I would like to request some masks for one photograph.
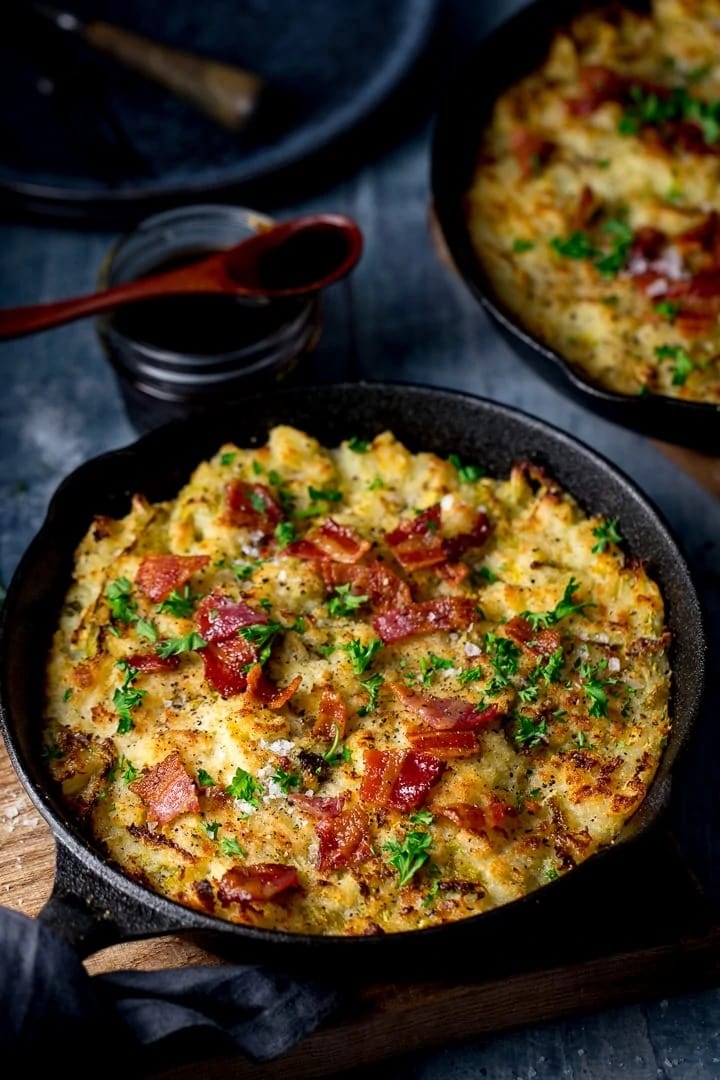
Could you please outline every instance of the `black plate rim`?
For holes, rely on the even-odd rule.
[[[160,184],[119,189],[101,188],[65,188],[55,184],[0,178],[0,195],[26,201],[36,212],[48,204],[47,213],[61,214],[65,210],[71,213],[84,207],[89,211],[130,206],[137,204],[157,205],[215,195],[256,182],[296,165],[328,147],[338,138],[348,133],[370,115],[394,91],[418,58],[430,38],[438,12],[440,0],[406,0],[413,17],[407,20],[404,34],[399,36],[395,49],[388,54],[388,59],[348,102],[331,113],[322,124],[316,126],[313,138],[308,141],[302,130],[275,150],[270,152],[253,167],[228,171],[214,181]]]

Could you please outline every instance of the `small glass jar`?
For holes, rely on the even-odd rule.
[[[316,347],[320,332],[320,312],[318,296],[268,301],[220,296],[185,296],[146,301],[125,307],[96,320],[102,347],[114,370],[129,419],[138,432],[144,432],[167,421],[201,414],[290,379]],[[148,217],[113,247],[100,267],[99,288],[125,283],[154,272],[170,269],[241,242],[273,220],[246,208],[222,204],[182,207]]]

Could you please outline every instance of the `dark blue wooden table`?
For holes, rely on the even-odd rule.
[[[720,503],[646,440],[583,412],[530,373],[499,339],[474,300],[438,259],[429,236],[429,150],[432,92],[462,42],[469,42],[516,4],[472,5],[453,0],[444,14],[430,60],[396,106],[366,131],[367,163],[326,159],[320,174],[310,172],[254,192],[254,205],[284,218],[300,210],[337,210],[355,217],[367,237],[363,261],[350,280],[329,292],[324,303],[324,329],[315,360],[316,378],[363,377],[418,382],[461,389],[520,407],[578,436],[617,463],[639,483],[669,519],[687,555],[707,610],[712,652],[720,641],[720,564],[716,547],[720,529]],[[50,495],[62,477],[87,458],[131,441],[135,436],[90,321],[0,346],[0,493],[0,571],[7,582],[23,550],[41,523]],[[720,1077],[720,990],[714,990],[622,1008],[412,1056],[374,1071],[375,1075],[435,1080],[486,1077],[496,1080],[602,1080],[609,1078],[699,1080]],[[92,291],[102,258],[125,222],[90,229],[9,217],[0,226],[0,302],[6,306]],[[711,661],[709,692],[699,730],[678,774],[673,811],[674,829],[694,870],[713,899],[720,899],[718,816],[720,777],[719,694],[717,672]]]

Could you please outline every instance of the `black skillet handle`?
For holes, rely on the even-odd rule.
[[[38,915],[40,921],[75,948],[80,957],[84,958],[105,947],[132,940],[176,932],[181,928],[153,910],[151,905],[143,905],[104,880],[91,870],[68,848],[56,839],[56,868],[53,892]]]

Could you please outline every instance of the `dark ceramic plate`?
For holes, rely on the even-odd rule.
[[[703,687],[705,643],[697,597],[682,555],[661,516],[627,477],[598,454],[565,434],[514,409],[460,393],[410,385],[361,383],[297,388],[250,399],[244,408],[198,421],[180,421],[155,430],[132,445],[90,461],[73,472],[54,495],[45,522],[20,563],[7,593],[0,634],[0,698],[2,727],[12,761],[32,800],[51,826],[59,849],[54,895],[39,916],[85,951],[119,939],[183,930],[207,942],[223,954],[302,967],[311,952],[313,970],[390,972],[408,971],[420,963],[424,975],[460,958],[459,944],[471,942],[476,973],[479,955],[487,966],[534,939],[545,905],[568,904],[571,921],[581,883],[613,872],[613,860],[655,825],[668,803],[671,768],[696,719]],[[481,915],[439,927],[384,936],[349,938],[290,934],[235,925],[168,901],[129,879],[105,861],[66,812],[49,782],[39,749],[45,657],[70,576],[74,549],[95,514],[125,515],[133,492],[143,492],[151,501],[174,497],[196,464],[229,438],[245,446],[264,442],[271,425],[289,422],[332,446],[353,434],[368,439],[389,428],[413,450],[428,450],[480,463],[496,476],[507,475],[514,462],[524,459],[543,464],[587,509],[619,519],[628,554],[645,558],[665,598],[667,624],[672,634],[673,724],[661,764],[644,802],[615,845],[595,855],[567,875],[521,899]]]
[[[266,3],[239,3],[234,0],[203,0],[202,4],[171,0],[155,4],[142,0],[75,0],[67,7],[80,16],[106,20],[174,45],[257,71],[278,89],[284,102],[251,133],[233,136],[167,93],[108,62],[100,63],[84,50],[38,33],[4,34],[0,46],[0,97],[11,104],[0,119],[3,152],[0,164],[0,191],[38,212],[89,214],[92,210],[141,201],[157,209],[163,202],[194,198],[254,181],[299,162],[345,133],[380,105],[406,74],[428,40],[438,0],[356,0],[351,5],[330,0],[276,0]]]
[[[655,395],[638,397],[612,392],[596,384],[562,356],[532,335],[496,296],[473,247],[465,214],[465,197],[476,167],[479,142],[483,127],[489,122],[496,99],[511,85],[541,64],[556,30],[582,9],[600,5],[572,0],[537,0],[504,22],[480,43],[466,64],[446,88],[437,114],[432,153],[432,186],[435,213],[448,250],[458,272],[507,342],[529,366],[563,393],[615,423],[662,440],[715,453],[720,452],[720,407]],[[641,3],[630,3],[634,7],[648,6]]]

